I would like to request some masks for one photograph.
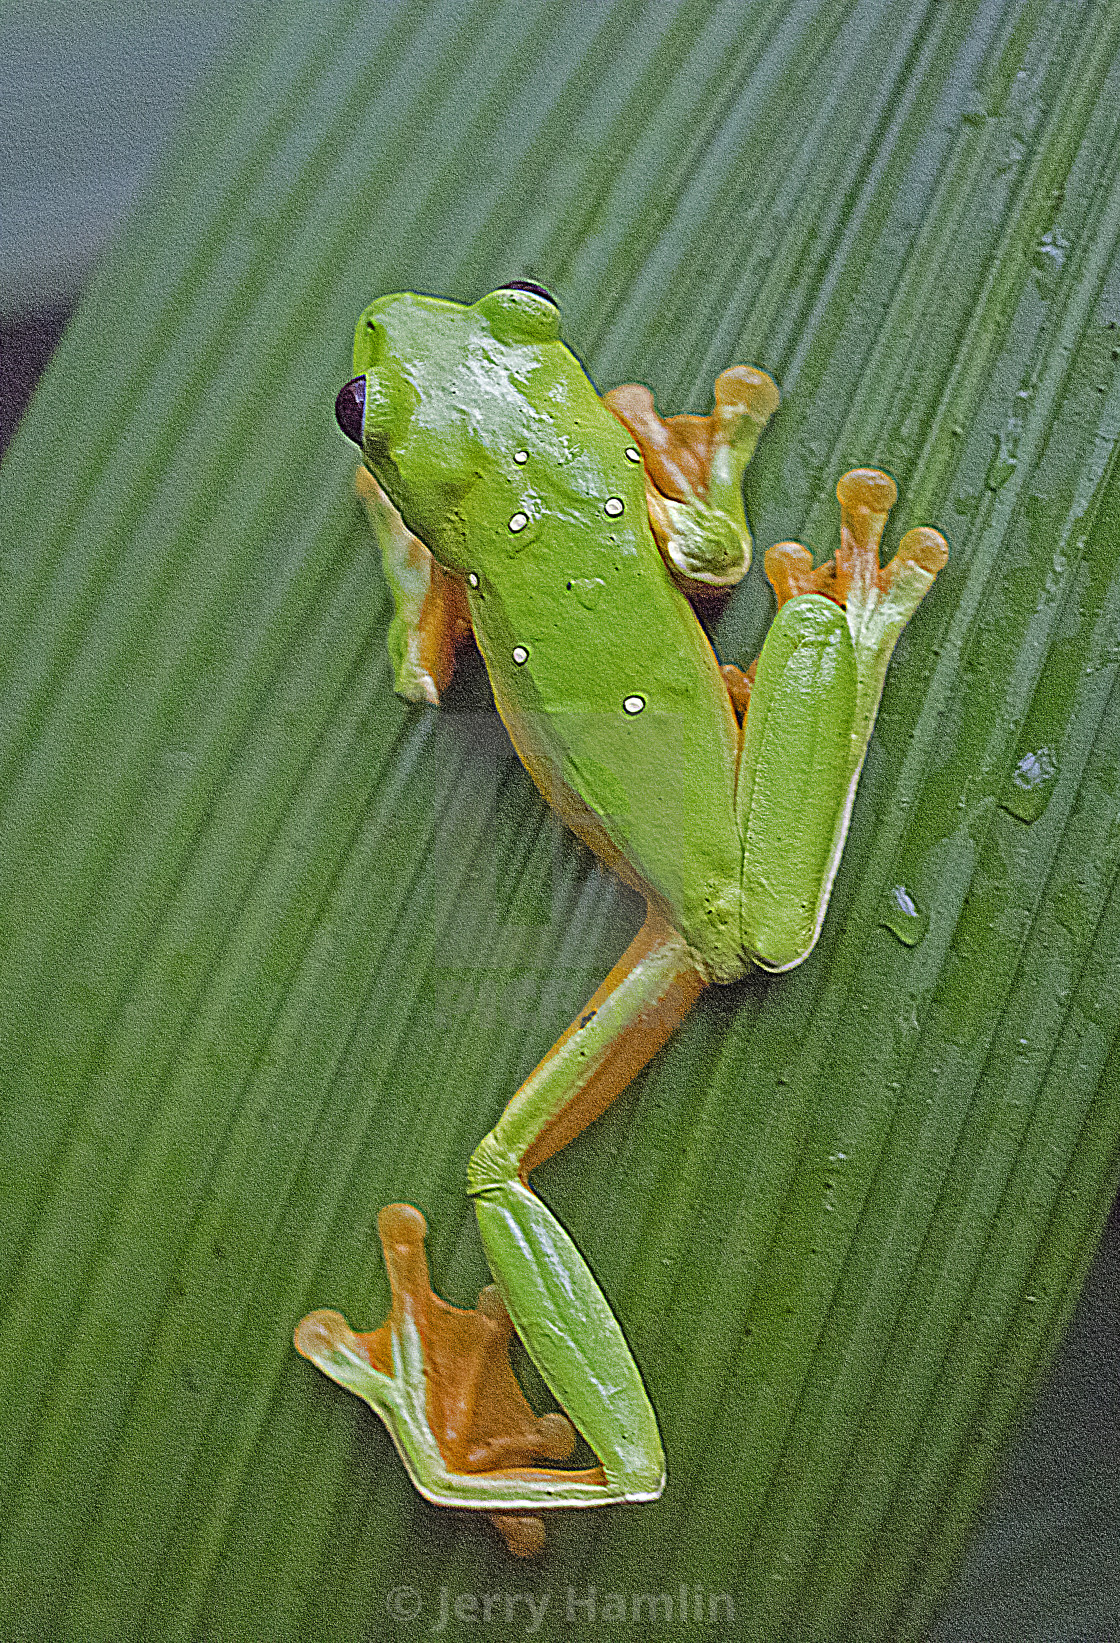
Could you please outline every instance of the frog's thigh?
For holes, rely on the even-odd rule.
[[[746,720],[736,801],[742,839],[741,922],[744,952],[768,970],[784,970],[803,960],[817,938],[842,845],[853,782],[852,733],[856,704],[856,665],[844,610],[819,594],[806,594],[790,600],[778,613],[763,645]]]

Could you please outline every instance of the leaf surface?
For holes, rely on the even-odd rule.
[[[252,18],[75,317],[0,475],[0,878],[4,1197],[0,1207],[0,1579],[20,1637],[190,1639],[414,1637],[438,1624],[440,1594],[547,1593],[539,1637],[611,1625],[638,1637],[699,1603],[705,1624],[748,1639],[917,1639],[927,1630],[999,1453],[1068,1317],[1115,1189],[1119,1146],[1120,608],[1120,11],[1088,0],[588,4],[488,1],[321,8],[293,0]],[[747,476],[758,561],[715,630],[723,658],[747,664],[770,618],[761,550],[790,536],[833,551],[836,477],[855,464],[887,467],[901,487],[886,551],[911,523],[938,523],[953,556],[895,655],[822,942],[801,970],[710,993],[656,1063],[591,1131],[539,1172],[539,1187],[581,1244],[623,1321],[660,1415],[672,1481],[656,1508],[564,1516],[540,1568],[513,1567],[487,1527],[433,1511],[411,1492],[380,1427],[291,1352],[293,1321],[326,1303],[368,1328],[386,1306],[374,1215],[399,1197],[424,1208],[439,1288],[464,1305],[487,1276],[462,1185],[468,1153],[637,929],[638,903],[554,823],[510,750],[475,662],[437,713],[397,701],[384,652],[388,598],[331,412],[357,313],[373,294],[410,287],[469,300],[512,276],[540,280],[561,298],[567,336],[598,382],[649,381],[664,410],[706,410],[712,376],[736,358],[771,370],[786,398]]]

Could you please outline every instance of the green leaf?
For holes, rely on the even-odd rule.
[[[12,1637],[96,1640],[416,1637],[437,1627],[445,1588],[451,1637],[495,1627],[524,1634],[546,1596],[538,1637],[687,1630],[756,1639],[917,1639],[929,1625],[998,1456],[1067,1320],[1115,1189],[1120,1131],[1120,688],[1120,260],[1120,10],[1087,0],[587,4],[486,0],[324,8],[293,0],[252,18],[75,317],[1,473],[0,1046],[5,1193],[0,1209],[0,1578]],[[835,479],[848,465],[884,465],[901,484],[893,534],[924,520],[947,531],[953,560],[898,646],[822,942],[801,970],[710,993],[657,1062],[538,1182],[593,1264],[635,1348],[662,1423],[671,1484],[658,1506],[563,1517],[541,1566],[513,1565],[487,1525],[436,1512],[414,1496],[380,1427],[291,1351],[294,1320],[327,1303],[368,1327],[385,1307],[375,1210],[401,1197],[425,1209],[437,1284],[462,1305],[487,1277],[462,1186],[468,1152],[635,932],[638,903],[551,820],[508,746],[475,663],[438,714],[395,699],[384,651],[388,599],[331,413],[357,312],[374,293],[409,287],[470,299],[512,275],[540,279],[562,299],[567,335],[598,381],[648,380],[665,409],[706,409],[713,374],[735,358],[764,365],[786,393],[747,480],[758,548],[794,535],[832,551]],[[749,662],[770,616],[761,556],[716,630],[726,659]]]

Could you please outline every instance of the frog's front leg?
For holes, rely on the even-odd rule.
[[[362,466],[356,472],[355,489],[380,545],[385,575],[394,599],[395,612],[388,629],[387,646],[398,694],[408,700],[437,705],[453,674],[456,650],[472,630],[465,596],[458,581],[437,563],[426,546],[406,526],[400,514],[370,472]]]
[[[431,1293],[422,1252],[423,1222],[418,1212],[399,1205],[382,1214],[381,1233],[393,1291],[393,1310],[380,1330],[358,1336],[335,1311],[313,1313],[296,1328],[295,1346],[329,1376],[364,1398],[384,1421],[417,1488],[433,1503],[490,1512],[518,1552],[535,1550],[542,1536],[530,1522],[541,1510],[656,1499],[664,1484],[664,1463],[656,1419],[619,1325],[586,1263],[561,1225],[527,1184],[526,1175],[594,1120],[666,1041],[707,983],[683,938],[652,910],[643,928],[580,1015],[530,1075],[471,1159],[467,1179],[488,1260],[503,1304],[543,1379],[598,1458],[595,1468],[573,1471],[532,1465],[539,1458],[563,1459],[570,1445],[566,1422],[555,1416],[537,1420],[521,1395],[508,1364],[500,1307],[484,1292],[476,1313],[450,1308]]]
[[[780,393],[770,377],[753,366],[737,365],[722,372],[714,384],[715,408],[709,416],[682,415],[661,419],[649,388],[631,383],[609,390],[602,399],[633,435],[641,451],[646,478],[647,505],[653,534],[669,569],[688,596],[702,603],[734,586],[750,568],[751,536],[742,501],[742,478],[764,428],[779,404]]]
[[[836,489],[841,508],[841,546],[834,558],[815,570],[808,550],[796,543],[780,543],[766,554],[766,568],[780,604],[758,660],[744,730],[735,803],[743,846],[741,921],[744,949],[754,961],[771,970],[789,969],[804,960],[819,935],[845,840],[856,791],[891,655],[898,636],[949,557],[945,538],[931,527],[918,527],[904,535],[894,559],[881,568],[878,545],[897,492],[893,480],[877,470],[861,469],[844,474]]]

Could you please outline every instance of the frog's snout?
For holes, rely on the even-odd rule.
[[[340,428],[349,439],[360,446],[362,441],[365,406],[365,375],[350,380],[340,389],[335,402],[335,413]]]

